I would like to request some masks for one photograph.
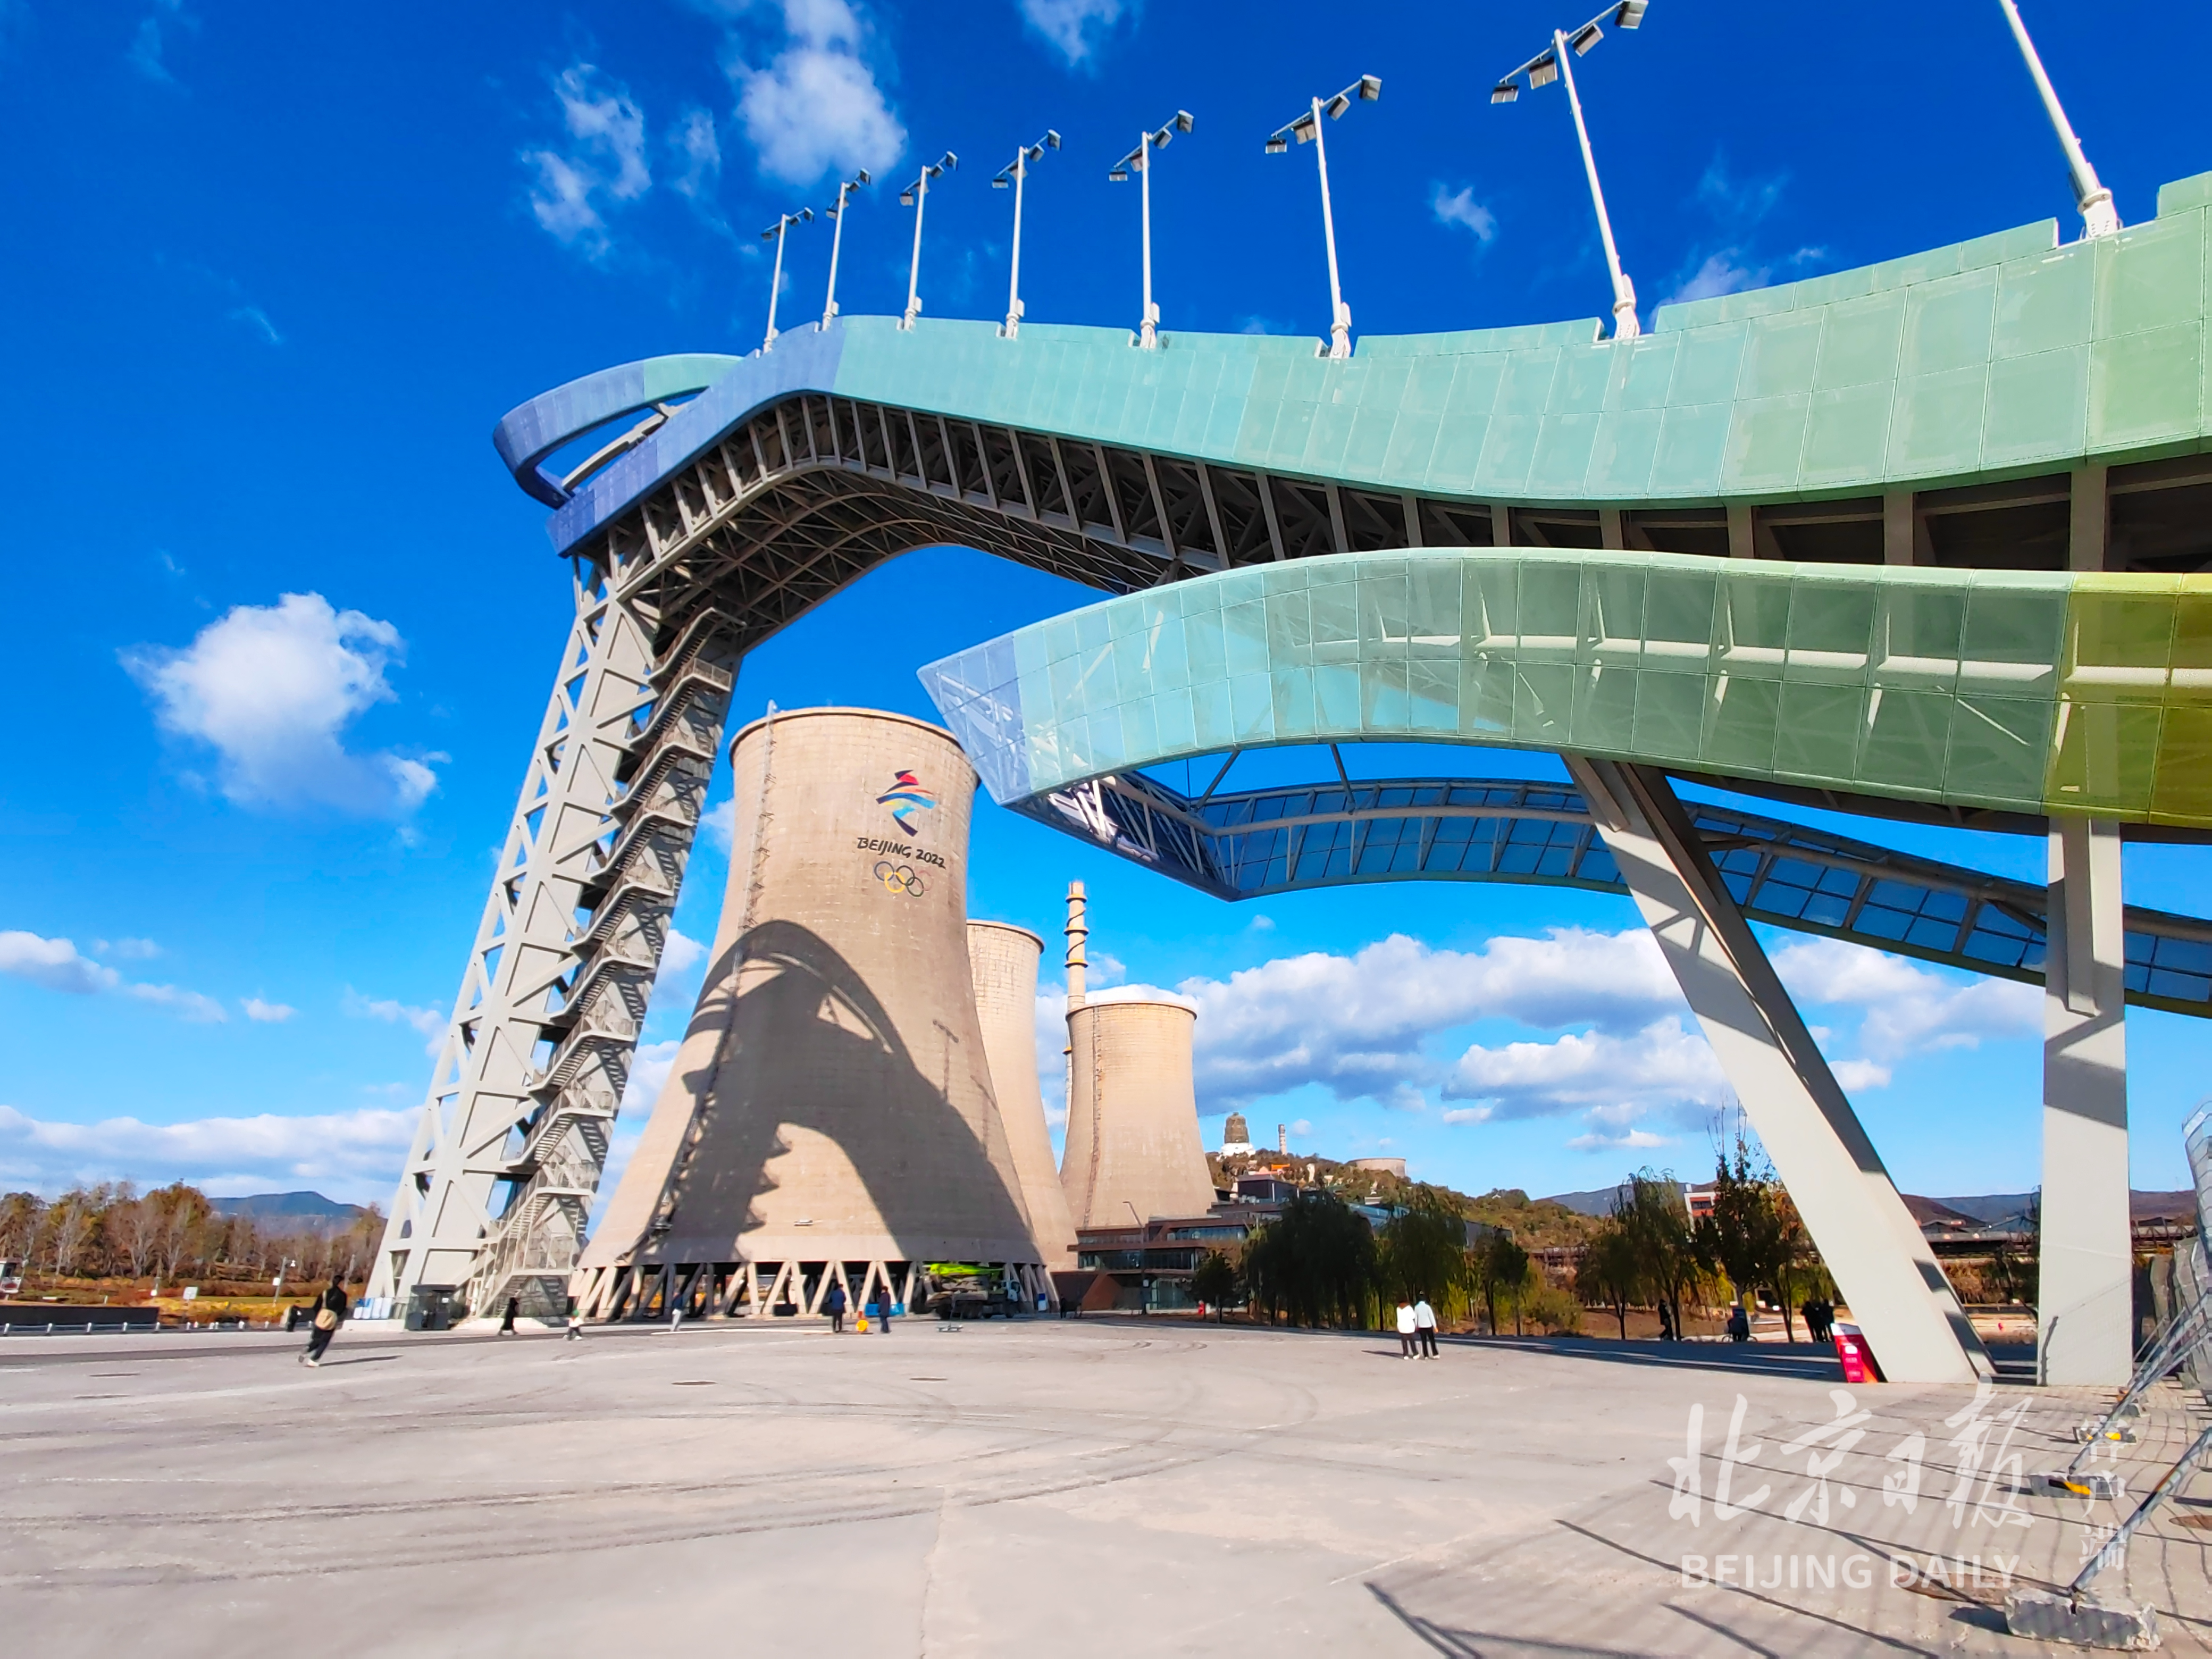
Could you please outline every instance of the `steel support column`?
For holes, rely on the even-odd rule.
[[[1636,902],[1886,1376],[1899,1382],[1970,1382],[1993,1376],[1987,1356],[1865,1132],[1743,916],[1718,877],[1662,772],[1568,755],[1564,757]]]
[[[2054,818],[2049,837],[2048,944],[2045,963],[2043,1164],[2039,1299],[2039,1377],[2046,1384],[2109,1384],[2126,1382],[2132,1364],[2132,1279],[2120,832],[2115,822]]]

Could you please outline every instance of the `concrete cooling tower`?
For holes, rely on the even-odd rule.
[[[772,715],[744,729],[732,745],[737,811],[728,889],[701,997],[637,1149],[579,1267],[575,1291],[587,1317],[759,1314],[793,1305],[811,1313],[837,1277],[861,1303],[885,1285],[909,1305],[919,1300],[921,1265],[938,1261],[998,1264],[1027,1297],[1050,1293],[1024,1202],[1015,1151],[996,1105],[969,969],[964,892],[975,772],[947,732],[903,716],[864,710],[819,709]]]
[[[1159,1216],[1203,1217],[1215,1199],[1198,1128],[1193,1078],[1194,1010],[1179,1003],[1138,1000],[1090,1000],[1085,988],[1087,913],[1082,884],[1070,884],[1067,958],[1069,1055],[1068,1116],[1060,1182],[1078,1230],[1132,1225]]]
[[[1008,1136],[1024,1197],[1043,1261],[1048,1269],[1072,1269],[1075,1263],[1075,1232],[1054,1158],[1038,1080],[1036,1006],[1042,939],[1024,929],[1000,923],[971,921],[968,925],[969,955],[976,1005],[997,1104]]]

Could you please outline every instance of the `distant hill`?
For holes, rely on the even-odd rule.
[[[1617,1199],[1625,1195],[1626,1182],[1620,1186],[1558,1194],[1539,1201],[1556,1204],[1579,1214],[1601,1219],[1609,1217],[1613,1212]]]
[[[243,1218],[270,1231],[341,1232],[368,1212],[362,1206],[337,1202],[313,1191],[210,1198],[214,1214],[223,1218]]]
[[[1904,1194],[1907,1207],[1917,1223],[1926,1226],[1932,1219],[1990,1225],[2027,1214],[2038,1197],[2033,1192],[1933,1198]],[[2162,1218],[2192,1223],[2196,1213],[2193,1191],[2150,1192],[2138,1190],[2131,1193],[2131,1215],[2137,1224]],[[1609,1188],[1557,1194],[1547,1200],[1587,1216],[1603,1218],[1611,1214],[1619,1188]]]

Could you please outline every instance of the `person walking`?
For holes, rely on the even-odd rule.
[[[516,1322],[520,1310],[519,1297],[511,1296],[507,1302],[501,1323],[498,1328],[500,1334],[512,1334],[516,1333]]]
[[[1416,1354],[1416,1323],[1414,1308],[1401,1297],[1396,1308],[1395,1322],[1401,1342],[1401,1358],[1414,1358]]]
[[[319,1366],[323,1356],[349,1310],[349,1304],[341,1282],[335,1278],[319,1298],[306,1351],[300,1356],[301,1363],[312,1367]]]
[[[842,1334],[844,1316],[848,1304],[848,1300],[844,1285],[841,1279],[832,1284],[823,1301],[823,1310],[830,1319],[833,1334]]]
[[[1751,1340],[1750,1321],[1743,1306],[1739,1303],[1733,1306],[1727,1324],[1728,1335],[1732,1342],[1743,1343]]]
[[[1413,1309],[1413,1320],[1419,1346],[1420,1357],[1432,1358],[1439,1356],[1436,1340],[1437,1319],[1433,1309],[1423,1295],[1417,1300]]]
[[[580,1304],[573,1297],[569,1300],[564,1341],[573,1341],[580,1339],[583,1333],[583,1317]]]

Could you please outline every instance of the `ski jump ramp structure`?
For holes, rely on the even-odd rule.
[[[1627,891],[1649,923],[1886,1370],[1900,1380],[1971,1379],[1988,1361],[1748,924],[1801,927],[2046,986],[2040,1366],[2051,1382],[2121,1382],[2131,1357],[2124,1004],[2212,1013],[2212,924],[2123,906],[2121,842],[2212,834],[2211,174],[2166,186],[2154,222],[2063,246],[2050,221],[1865,269],[1664,309],[1643,337],[1605,340],[1594,321],[1361,342],[1348,360],[1321,357],[1312,339],[1170,334],[1139,350],[1126,331],[857,317],[783,335],[765,356],[662,357],[589,375],[525,404],[499,422],[495,442],[573,569],[575,614],[378,1262],[376,1293],[465,1285],[473,1307],[564,1293],[744,652],[874,566],[920,546],[963,544],[1119,595],[930,666],[924,679],[996,799],[1228,898],[1329,882],[1398,878],[1540,880]],[[2003,881],[1791,822],[1792,805],[2045,837],[2048,885]],[[1341,744],[1406,741],[1468,746],[1468,775],[1353,781]],[[1302,745],[1317,774],[1298,788],[1221,791],[1237,753]],[[1572,786],[1480,777],[1480,747],[1557,752]],[[1205,795],[1181,795],[1149,766],[1218,756]],[[1682,797],[1683,779],[1771,799],[1771,817]]]

